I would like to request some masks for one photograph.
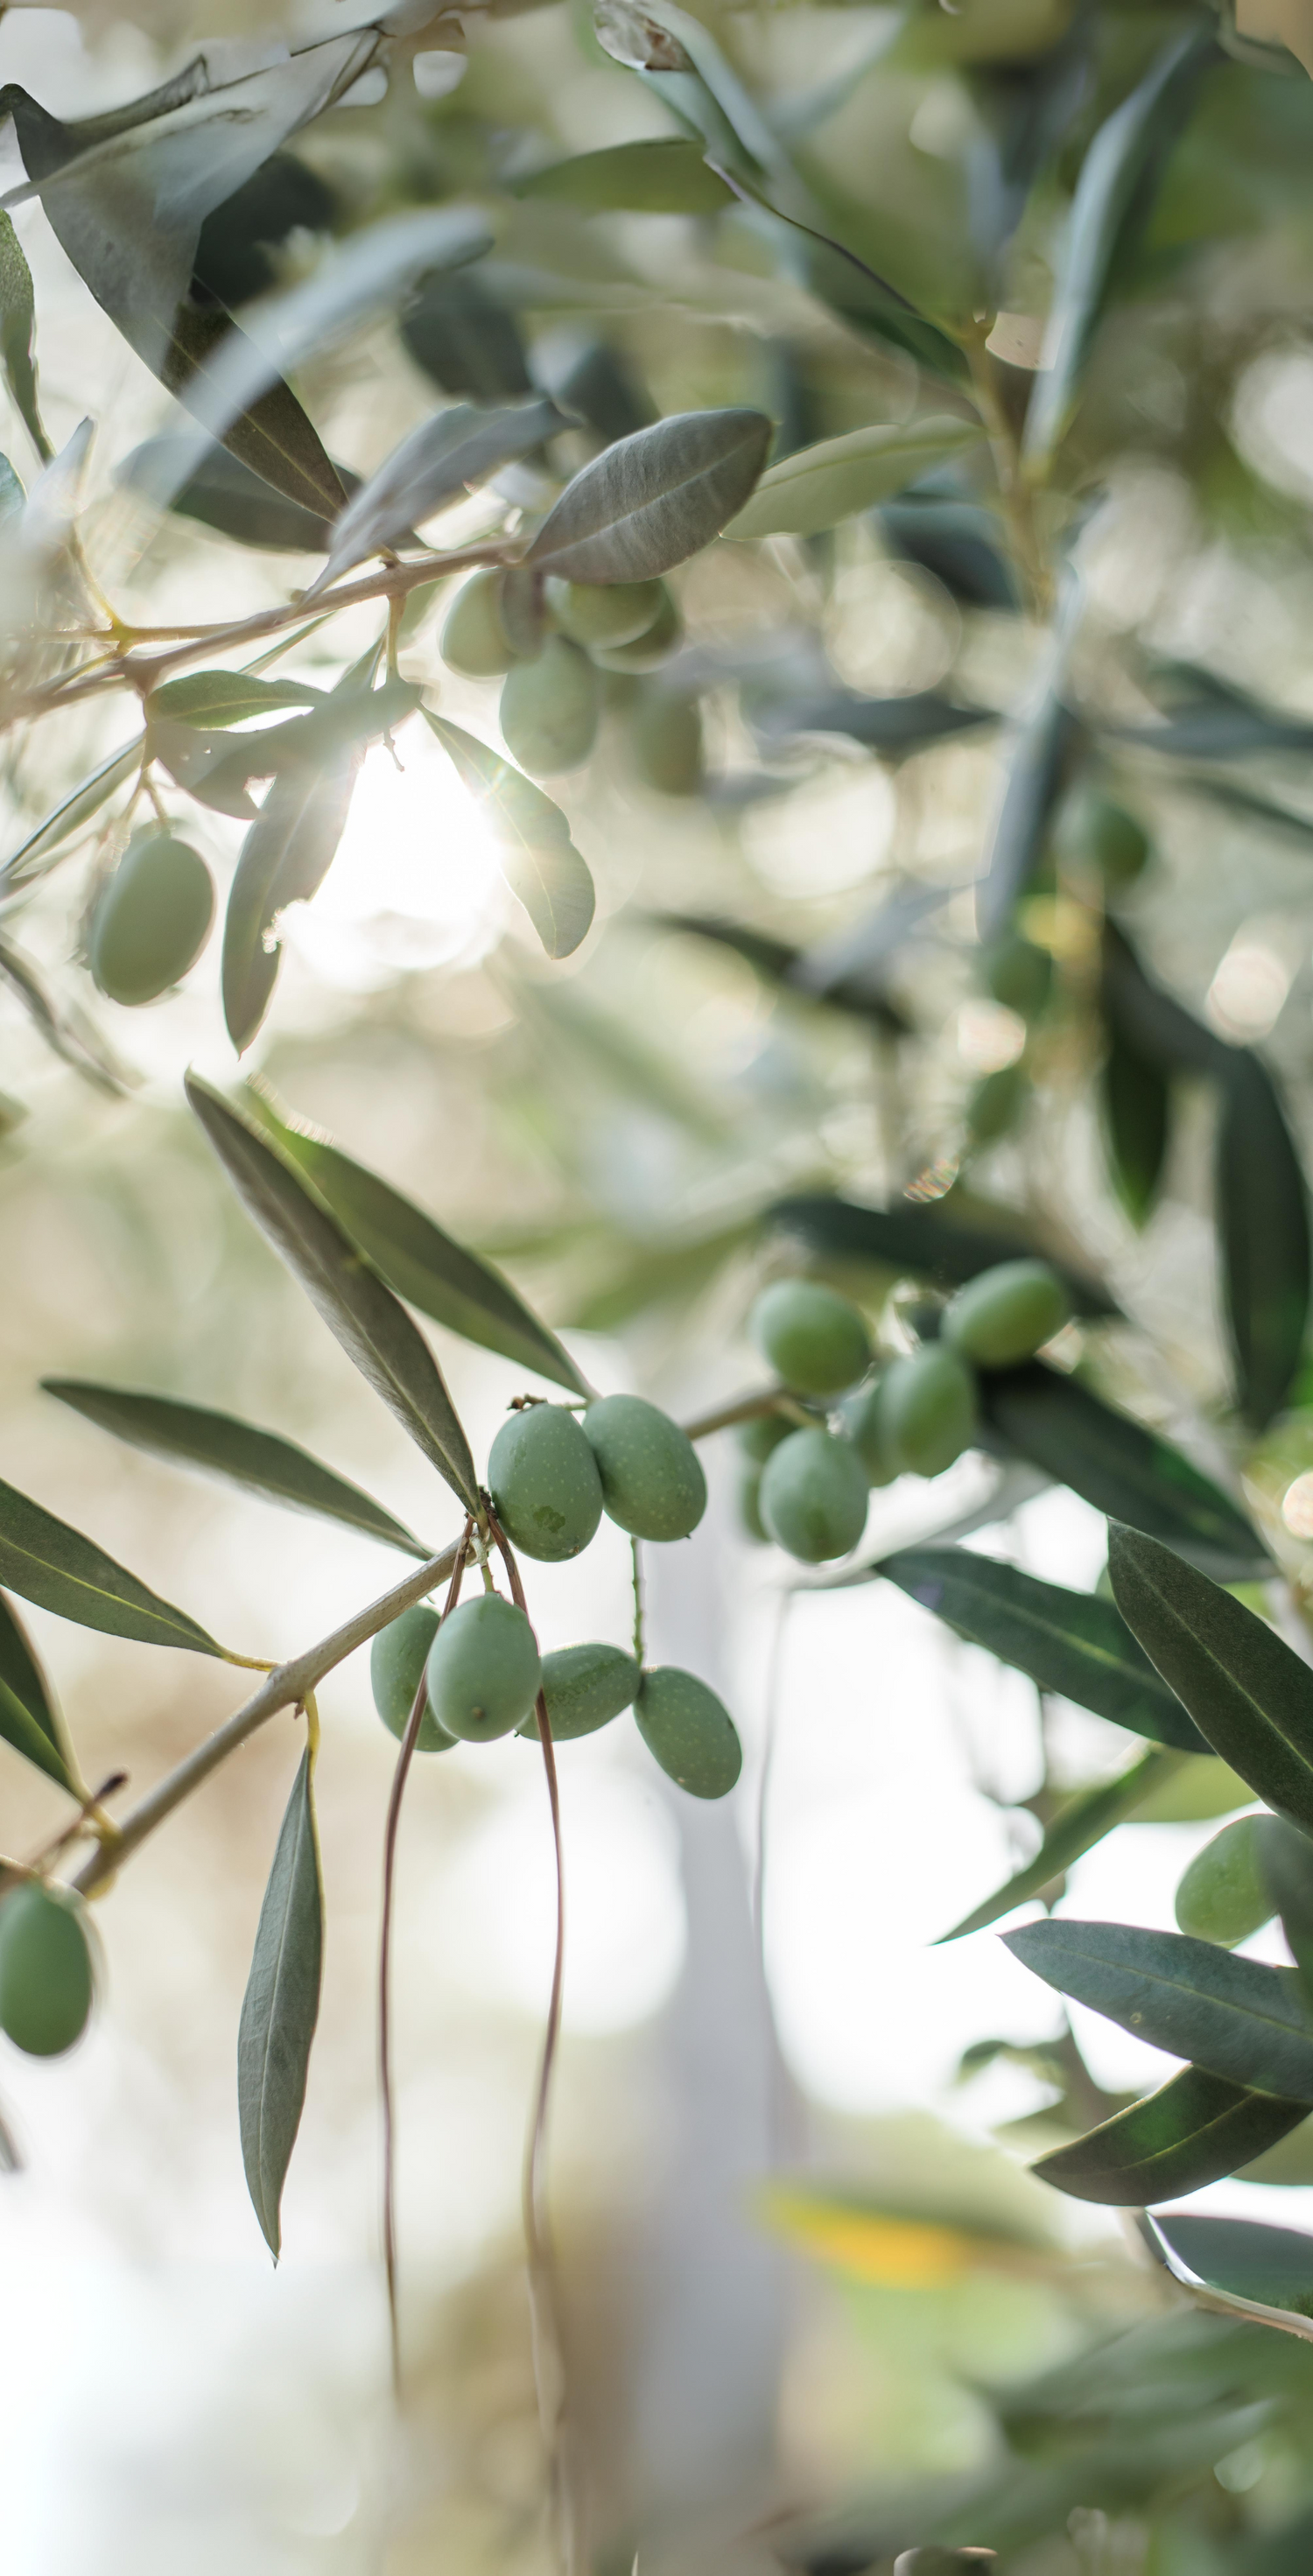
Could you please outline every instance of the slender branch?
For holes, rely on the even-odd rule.
[[[236,1750],[268,1720],[285,1708],[302,1706],[305,1697],[328,1672],[452,1572],[458,1551],[459,1541],[411,1572],[402,1582],[358,1612],[329,1636],[271,1672],[249,1700],[176,1766],[133,1808],[77,1874],[73,1885],[85,1896],[113,1877],[121,1863]]]
[[[1017,441],[1000,401],[994,375],[994,363],[983,328],[978,327],[965,334],[963,340],[978,408],[987,434],[1000,495],[1016,561],[1031,593],[1034,607],[1042,614],[1050,613],[1053,603],[1053,582],[1035,524],[1032,492],[1022,473]]]
[[[807,1411],[784,1386],[779,1385],[754,1394],[742,1397],[697,1417],[682,1426],[689,1440],[699,1440],[715,1432],[760,1417],[780,1412],[806,1426],[815,1422],[815,1414]]]

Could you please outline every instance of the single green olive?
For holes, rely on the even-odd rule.
[[[973,1086],[966,1103],[965,1120],[970,1138],[977,1145],[987,1145],[1008,1132],[1015,1123],[1029,1089],[1029,1077],[1020,1061],[984,1074]]]
[[[487,1742],[517,1729],[532,1708],[540,1686],[541,1666],[535,1635],[524,1612],[497,1594],[485,1594],[455,1609],[441,1624],[429,1652],[426,1666],[429,1701],[438,1723],[451,1736],[474,1742]]]
[[[1264,1817],[1248,1815],[1225,1826],[1188,1864],[1174,1895],[1176,1921],[1182,1932],[1229,1949],[1244,1941],[1271,1919],[1275,1908],[1266,1886],[1260,1855]]]
[[[800,1426],[788,1416],[775,1411],[754,1416],[736,1426],[736,1443],[742,1456],[760,1466],[790,1433]]]
[[[376,1634],[370,1651],[370,1681],[377,1714],[396,1738],[403,1738],[414,1699],[425,1670],[428,1654],[439,1625],[438,1612],[422,1605],[414,1605]],[[431,1707],[426,1706],[416,1741],[417,1752],[448,1750],[455,1739],[436,1723]]]
[[[35,2056],[55,2056],[71,2048],[83,2032],[90,2013],[93,1991],[91,1956],[78,1898],[30,1880],[0,1902],[0,2026],[15,2045]]]
[[[701,708],[696,696],[655,686],[644,691],[631,713],[630,740],[637,770],[644,783],[661,794],[676,797],[697,795],[704,780],[704,746]]]
[[[656,580],[590,585],[548,575],[545,585],[546,606],[556,628],[579,646],[612,649],[635,642],[648,633],[662,606],[662,585]]]
[[[498,1518],[512,1544],[534,1559],[557,1563],[577,1556],[595,1536],[603,1511],[602,1487],[594,1455],[576,1414],[562,1405],[542,1403],[512,1413],[496,1434],[489,1456],[488,1481]]]
[[[1113,887],[1129,886],[1141,875],[1152,853],[1152,841],[1135,814],[1101,791],[1087,785],[1076,788],[1061,806],[1054,836],[1061,858],[1093,868]]]
[[[844,1436],[852,1445],[862,1464],[868,1483],[871,1487],[882,1487],[892,1482],[898,1471],[895,1461],[888,1452],[886,1436],[882,1423],[880,1396],[881,1380],[877,1380],[846,1397],[838,1409]]]
[[[931,1477],[945,1471],[971,1444],[977,1428],[976,1386],[970,1368],[952,1347],[939,1341],[892,1362],[880,1380],[877,1399],[881,1441],[896,1469]]]
[[[543,1657],[541,1684],[553,1741],[568,1741],[592,1733],[632,1706],[641,1682],[641,1670],[634,1656],[615,1646],[597,1641],[555,1651]],[[518,1730],[523,1736],[536,1738],[539,1732],[536,1707]]]
[[[985,982],[994,999],[1027,1020],[1043,1010],[1052,985],[1053,961],[1050,951],[1019,935],[1009,935],[986,950],[982,962]]]
[[[214,886],[200,853],[165,828],[153,824],[134,833],[118,865],[97,896],[88,929],[87,952],[93,978],[106,998],[132,1008],[155,999],[177,984],[196,961],[208,940],[214,912]]]
[[[661,601],[657,614],[645,632],[628,644],[612,647],[593,647],[593,658],[604,670],[641,672],[655,667],[665,660],[680,640],[683,631],[682,618],[674,598],[663,583],[658,583]]]
[[[614,1395],[589,1404],[582,1423],[597,1463],[607,1516],[639,1539],[670,1542],[688,1536],[701,1520],[706,1504],[706,1480],[695,1450],[680,1427],[656,1406],[633,1395]]]
[[[644,1673],[634,1708],[640,1735],[664,1772],[689,1794],[710,1800],[722,1797],[734,1787],[741,1771],[741,1746],[733,1722],[719,1697],[695,1676],[672,1666]]]
[[[537,658],[517,663],[506,675],[500,698],[499,719],[504,740],[514,759],[532,776],[546,776],[576,768],[588,759],[595,741],[600,709],[600,684],[587,655],[560,635],[548,636]]]
[[[790,1554],[804,1563],[819,1563],[848,1554],[859,1543],[867,1516],[869,1485],[865,1469],[852,1444],[818,1427],[796,1430],[768,1459],[762,1471],[760,1495],[761,1518],[771,1537]]]
[[[863,1317],[850,1301],[822,1283],[802,1278],[776,1281],[760,1292],[749,1315],[748,1330],[759,1350],[786,1385],[800,1393],[823,1397],[837,1394],[859,1382],[870,1365],[870,1342]]]
[[[985,1369],[1008,1367],[1028,1359],[1060,1330],[1071,1315],[1071,1301],[1063,1282],[1049,1265],[1039,1260],[1021,1259],[994,1266],[960,1288],[943,1311],[943,1338],[966,1359]]]
[[[459,590],[446,615],[440,635],[440,651],[449,668],[465,677],[482,678],[506,674],[520,658],[506,630],[501,611],[503,575],[499,567],[478,568]]]

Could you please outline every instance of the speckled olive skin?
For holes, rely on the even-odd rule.
[[[861,1538],[867,1515],[870,1482],[854,1446],[818,1427],[797,1430],[772,1453],[762,1472],[760,1492],[761,1518],[771,1538],[804,1563],[820,1563],[848,1554]]]
[[[392,1735],[403,1738],[411,1709],[439,1623],[437,1611],[415,1604],[375,1635],[370,1653],[370,1679],[376,1710]],[[431,1707],[426,1707],[416,1741],[417,1752],[449,1750],[455,1739],[436,1724]]]
[[[583,1427],[597,1461],[607,1516],[636,1537],[654,1541],[673,1541],[688,1536],[701,1520],[706,1504],[706,1480],[697,1455],[682,1429],[658,1408],[638,1396],[616,1395],[593,1402],[583,1416]]]
[[[555,1651],[542,1658],[542,1687],[554,1742],[569,1741],[594,1732],[632,1706],[641,1682],[641,1670],[633,1655],[613,1645],[597,1642]],[[519,1730],[524,1736],[538,1736],[536,1710]]]
[[[855,1385],[866,1373],[872,1353],[863,1317],[851,1302],[821,1282],[798,1279],[777,1281],[763,1290],[755,1300],[749,1319],[749,1333],[766,1360],[786,1385],[798,1392],[821,1397],[835,1395]]]
[[[691,1795],[708,1800],[723,1797],[734,1787],[741,1769],[741,1747],[732,1720],[717,1695],[693,1675],[673,1666],[645,1673],[635,1707],[635,1718],[644,1742],[666,1774]]]
[[[486,1742],[514,1731],[531,1711],[540,1685],[541,1665],[534,1633],[524,1612],[497,1594],[485,1594],[458,1607],[442,1623],[430,1650],[426,1666],[429,1697],[436,1721],[451,1735],[465,1741]]]
[[[497,1433],[490,1450],[488,1482],[499,1521],[514,1546],[535,1559],[556,1563],[575,1557],[590,1543],[601,1521],[603,1506],[602,1486],[593,1452],[576,1414],[563,1406],[543,1403],[512,1413]]]

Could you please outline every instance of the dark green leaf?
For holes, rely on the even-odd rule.
[[[1035,1360],[1017,1369],[988,1372],[981,1382],[981,1408],[988,1425],[1014,1450],[1066,1485],[1109,1517],[1150,1532],[1228,1583],[1270,1574],[1270,1561],[1260,1539],[1240,1510],[1171,1444],[1102,1401],[1079,1380]]]
[[[1313,838],[1313,818],[1244,787],[1234,780],[1201,776],[1179,782],[1191,793],[1216,804],[1249,824],[1254,824],[1295,841],[1306,849]]]
[[[74,1380],[48,1378],[41,1381],[44,1390],[102,1428],[154,1456],[197,1467],[256,1494],[341,1523],[423,1559],[431,1552],[378,1503],[293,1443],[222,1412],[155,1396]]]
[[[874,1023],[892,1036],[906,1034],[911,1024],[882,986],[874,953],[867,973],[829,971],[827,961],[816,952],[805,952],[737,922],[701,914],[667,914],[655,917],[665,926],[728,948],[744,958],[763,979]]]
[[[1112,1602],[1058,1587],[969,1549],[929,1545],[905,1549],[880,1561],[873,1570],[893,1582],[960,1635],[1028,1675],[1042,1691],[1056,1693],[1133,1732],[1183,1752],[1205,1756],[1210,1749],[1172,1691],[1164,1684]]]
[[[477,1481],[467,1442],[432,1354],[394,1295],[367,1265],[304,1179],[246,1126],[209,1086],[188,1075],[186,1094],[252,1217],[270,1239],[348,1355],[469,1510],[477,1507]]]
[[[394,1292],[451,1330],[578,1394],[592,1391],[563,1348],[497,1271],[460,1246],[424,1211],[325,1139],[284,1123],[261,1095],[254,1105],[283,1155],[302,1169],[339,1223]]]
[[[1211,2218],[1185,2213],[1155,2219],[1155,2229],[1186,2269],[1207,2286],[1236,2297],[1313,2318],[1313,2237],[1307,2233],[1231,2218]]]
[[[627,211],[699,215],[716,213],[735,202],[729,186],[706,165],[701,144],[681,137],[661,137],[620,144],[552,164],[510,184],[512,194],[521,198],[544,199],[571,205],[584,212]]]
[[[1148,977],[1124,932],[1110,921],[1105,926],[1101,998],[1108,1029],[1132,1047],[1143,1060],[1167,1073],[1179,1071],[1213,1076],[1226,1067],[1235,1051]]]
[[[994,513],[979,505],[928,492],[910,492],[878,509],[875,519],[884,549],[897,559],[917,564],[932,574],[961,607],[1015,614],[1022,605],[1015,575],[999,543],[999,524]]]
[[[169,434],[145,442],[132,451],[117,470],[117,479],[157,501],[159,505],[245,545],[284,551],[325,553],[330,541],[332,514],[287,498],[254,469],[216,442],[197,459],[195,434]],[[345,490],[355,481],[341,469],[335,469]]]
[[[1233,1049],[1222,1082],[1216,1153],[1216,1196],[1227,1314],[1237,1366],[1239,1400],[1244,1419],[1254,1431],[1264,1430],[1284,1401],[1298,1367],[1308,1320],[1310,1297],[1310,1245],[1306,1186],[1299,1157],[1271,1077],[1256,1054]]]
[[[241,2144],[248,2189],[264,2236],[276,2260],[281,2248],[281,2196],[304,2104],[310,2053],[319,2011],[323,1934],[322,1886],[312,1787],[310,1751],[303,1754],[284,1817],[260,1916],[238,2035],[238,2092]]]
[[[892,1208],[867,1206],[826,1194],[799,1194],[776,1201],[766,1212],[769,1221],[823,1255],[874,1263],[897,1272],[918,1275],[946,1288],[958,1286],[1000,1263],[1028,1254],[1048,1259],[1064,1279],[1077,1314],[1093,1317],[1118,1313],[1117,1305],[1100,1282],[1063,1264],[1023,1229],[1010,1233],[960,1221],[941,1210],[905,1202]]]
[[[222,987],[225,1022],[234,1046],[240,1054],[257,1034],[272,997],[281,951],[266,938],[288,903],[313,896],[330,867],[345,828],[360,757],[347,754],[324,771],[299,766],[279,776],[245,838],[230,891],[223,940]]]
[[[1055,1816],[1031,1862],[940,1938],[948,1942],[978,1931],[1037,1897],[1175,1774],[1180,1765],[1179,1755],[1157,1750],[1142,1757],[1125,1775],[1076,1795]]]
[[[1145,1222],[1157,1197],[1168,1148],[1171,1099],[1170,1084],[1160,1065],[1141,1053],[1120,1030],[1111,1027],[1101,1077],[1105,1135],[1113,1179],[1123,1206],[1137,1227]]]
[[[1115,263],[1148,216],[1167,159],[1190,114],[1200,73],[1216,49],[1212,31],[1191,30],[1167,44],[1139,85],[1101,126],[1086,154],[1075,193],[1044,346],[1044,364],[1031,397],[1025,432],[1025,457],[1032,472],[1044,472],[1065,432],[1077,397],[1087,351],[1102,312]]]
[[[10,396],[43,462],[49,462],[54,453],[40,417],[33,349],[35,306],[31,273],[10,216],[0,212],[0,356]]]
[[[1019,731],[1012,751],[1005,790],[994,827],[987,877],[977,892],[977,920],[980,937],[988,942],[1002,937],[1010,928],[1018,903],[1031,890],[1045,857],[1052,818],[1067,777],[1080,726],[1054,689]]]
[[[875,698],[837,687],[825,693],[764,697],[745,708],[755,729],[767,743],[800,734],[841,734],[888,758],[903,758],[931,743],[999,721],[994,710],[957,705],[937,690],[915,691],[889,698]]]
[[[61,1617],[109,1634],[152,1644],[169,1644],[220,1657],[224,1652],[197,1622],[154,1594],[90,1540],[10,1485],[0,1483],[0,1583]]]
[[[0,1594],[0,1737],[71,1792],[73,1785],[54,1702],[27,1634],[8,1601]]]
[[[289,707],[313,707],[323,702],[324,691],[290,679],[264,679],[251,673],[221,669],[192,673],[166,682],[150,694],[148,715],[202,728],[221,729]]]
[[[1038,2178],[1075,2197],[1118,2207],[1142,2207],[1176,2199],[1232,2174],[1282,2138],[1307,2117],[1307,2105],[1256,2092],[1189,2065],[1157,2092],[1129,2107],[1078,2140],[1041,2158],[1031,2169]]]
[[[499,863],[509,886],[528,914],[547,954],[556,960],[572,954],[586,936],[594,917],[595,891],[590,871],[572,841],[566,816],[539,787],[468,732],[424,708],[425,719],[449,755],[495,837]]]
[[[506,463],[529,456],[566,423],[552,400],[542,398],[487,410],[466,403],[451,406],[422,421],[351,498],[335,524],[328,562],[308,596],[366,557],[400,542],[443,504],[486,482]]]
[[[1142,2040],[1231,2081],[1294,2102],[1313,2102],[1313,2022],[1293,1971],[1269,1966],[1183,1934],[1143,1930],[1133,1926],[1058,1918],[1028,1924],[1002,1936],[1013,1954],[1057,1991],[1094,2010]]]
[[[528,370],[525,346],[515,318],[491,292],[478,273],[445,274],[439,271],[422,280],[417,294],[402,318],[401,337],[415,363],[448,394],[463,394],[490,401],[531,395],[535,389]]]
[[[537,533],[526,560],[543,570],[584,582],[603,583],[658,577],[702,550],[743,506],[761,474],[771,439],[773,425],[763,413],[741,407],[676,414],[611,445],[573,478]]]
[[[1269,1625],[1168,1547],[1136,1530],[1114,1526],[1110,1532],[1109,1569],[1116,1603],[1150,1658],[1212,1746],[1267,1804],[1313,1833],[1313,1672]]]
[[[58,804],[0,870],[0,886],[7,894],[44,872],[57,854],[108,799],[115,789],[138,770],[143,756],[144,737],[140,734],[114,752]]]
[[[100,1090],[121,1097],[129,1086],[122,1069],[95,1027],[73,1002],[60,1006],[34,962],[8,938],[0,935],[0,978],[14,990],[39,1033],[54,1053]]]
[[[263,378],[265,387],[220,432],[223,446],[284,499],[317,518],[333,518],[346,500],[345,488],[305,410],[286,383],[277,377],[220,305],[183,305],[176,312],[166,355],[157,369],[162,381],[208,430],[212,403],[212,376],[220,351],[227,364],[249,351],[249,368]]]

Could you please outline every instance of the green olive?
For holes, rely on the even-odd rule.
[[[748,1331],[763,1355],[786,1385],[802,1393],[823,1397],[839,1393],[857,1383],[869,1368],[871,1351],[865,1322],[855,1305],[820,1282],[794,1279],[777,1281],[758,1294],[749,1317]]]
[[[499,1521],[513,1545],[539,1561],[558,1562],[575,1557],[593,1540],[603,1513],[602,1487],[592,1450],[576,1414],[563,1406],[543,1403],[512,1413],[496,1434],[489,1457],[488,1481]]]
[[[476,570],[462,586],[447,612],[440,635],[440,651],[447,666],[464,677],[481,678],[506,674],[520,658],[507,633],[501,611],[502,571],[492,567]]]
[[[598,1642],[555,1651],[543,1657],[541,1685],[554,1741],[567,1741],[589,1734],[614,1719],[634,1702],[641,1680],[641,1669],[632,1655],[614,1645]],[[532,1711],[518,1732],[536,1738],[539,1732],[536,1711]]]
[[[697,795],[704,779],[703,724],[698,697],[656,687],[644,691],[631,714],[630,738],[636,766],[644,783],[659,793],[675,797]]]
[[[845,1398],[839,1409],[844,1437],[849,1440],[861,1461],[869,1486],[880,1487],[890,1484],[897,1472],[896,1464],[888,1452],[881,1416],[880,1397],[881,1380],[877,1379],[874,1383]]]
[[[1114,887],[1129,886],[1143,871],[1152,853],[1152,841],[1137,817],[1126,808],[1097,789],[1085,785],[1074,790],[1060,809],[1055,835],[1057,846],[1063,859],[1094,868]]]
[[[711,1800],[725,1795],[734,1787],[741,1769],[741,1747],[733,1722],[719,1697],[696,1677],[678,1668],[666,1667],[644,1673],[635,1706],[636,1723],[645,1743],[664,1772],[691,1795]]]
[[[31,2055],[54,2056],[71,2048],[81,2035],[89,2018],[93,1989],[91,1958],[77,1898],[31,1880],[7,1896],[0,1905],[0,2026],[16,2045]]]
[[[1275,1910],[1265,1882],[1260,1855],[1264,1817],[1248,1815],[1229,1823],[1192,1859],[1179,1882],[1175,1897],[1175,1918],[1182,1933],[1231,1949],[1269,1922]]]
[[[591,1403],[583,1417],[583,1428],[593,1450],[601,1480],[605,1512],[619,1526],[641,1539],[670,1542],[688,1536],[701,1520],[706,1504],[706,1480],[695,1450],[683,1431],[655,1405],[632,1395],[614,1395]]]
[[[658,583],[662,601],[653,622],[642,635],[625,645],[613,647],[594,647],[594,659],[607,671],[644,671],[655,667],[665,660],[678,643],[683,630],[681,616],[675,600],[663,583]]]
[[[880,1434],[886,1453],[897,1469],[930,1477],[945,1471],[972,1443],[977,1425],[976,1388],[972,1372],[954,1349],[941,1342],[930,1344],[910,1355],[893,1360],[880,1381],[877,1398]]]
[[[1020,1061],[983,1075],[973,1087],[966,1102],[965,1119],[970,1137],[976,1145],[993,1143],[1014,1125],[1029,1087],[1029,1079]]]
[[[804,1563],[819,1563],[848,1554],[859,1543],[867,1516],[869,1486],[864,1467],[852,1444],[819,1427],[796,1430],[767,1460],[761,1479],[761,1518],[771,1537],[790,1554]]]
[[[986,1270],[956,1292],[945,1310],[942,1325],[943,1337],[966,1359],[983,1369],[1009,1367],[1028,1359],[1060,1330],[1071,1315],[1071,1301],[1063,1282],[1046,1262],[1021,1258]]]
[[[545,584],[546,605],[557,629],[580,646],[612,649],[631,644],[648,633],[662,607],[662,585],[656,580],[588,585],[549,575]]]
[[[559,635],[551,635],[536,658],[518,663],[506,675],[500,698],[499,719],[504,740],[514,759],[533,777],[575,769],[589,758],[596,736],[600,705],[599,679],[585,652]]]
[[[523,1611],[497,1594],[485,1594],[455,1609],[441,1624],[429,1652],[426,1669],[430,1704],[439,1725],[451,1736],[474,1742],[486,1742],[515,1730],[532,1709],[540,1686],[541,1666],[535,1635]]]
[[[189,971],[206,944],[214,914],[214,888],[208,869],[197,851],[165,828],[153,824],[134,833],[118,865],[97,896],[88,931],[88,956],[94,981],[107,998],[129,1007],[161,997]]]
[[[986,951],[982,962],[986,984],[994,999],[1027,1020],[1042,1011],[1051,989],[1053,964],[1051,952],[1018,934],[1004,938]]]
[[[736,1440],[741,1456],[760,1466],[772,1452],[798,1425],[786,1415],[776,1412],[753,1416],[736,1427]]]
[[[757,1544],[769,1543],[769,1533],[762,1518],[760,1501],[761,1473],[755,1466],[746,1465],[740,1475],[737,1491],[738,1516],[740,1528],[746,1537]]]
[[[404,1736],[414,1699],[425,1670],[428,1653],[439,1626],[438,1612],[416,1604],[375,1635],[370,1654],[370,1681],[376,1709],[383,1722],[398,1740]],[[436,1724],[431,1707],[426,1707],[416,1741],[416,1751],[425,1752],[450,1749],[455,1739]]]

